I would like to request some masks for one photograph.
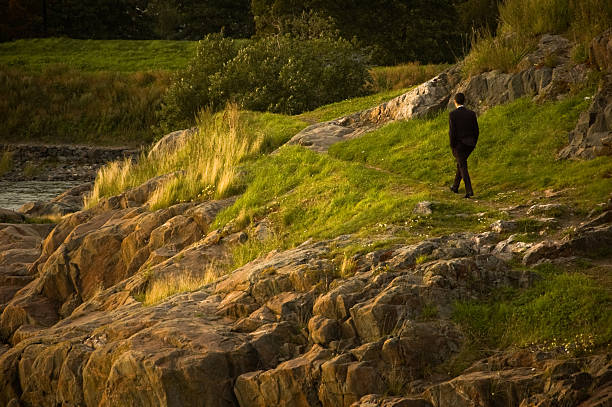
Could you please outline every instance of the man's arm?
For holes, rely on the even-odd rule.
[[[451,149],[454,149],[456,146],[456,135],[455,122],[453,113],[452,111],[449,115],[449,140]]]
[[[474,129],[475,144],[478,140],[479,134],[479,127],[477,119],[476,113],[473,113],[473,117],[474,125],[473,123]]]

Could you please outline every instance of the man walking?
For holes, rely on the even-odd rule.
[[[449,115],[449,130],[450,146],[457,165],[456,173],[454,183],[450,188],[452,192],[457,193],[461,180],[463,179],[466,191],[465,198],[469,198],[474,195],[468,170],[467,163],[467,159],[476,146],[479,134],[479,128],[475,112],[464,107],[465,97],[464,93],[457,93],[454,99],[454,103],[456,107]]]

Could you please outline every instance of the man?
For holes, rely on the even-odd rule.
[[[449,113],[449,130],[450,146],[457,165],[456,173],[454,183],[450,188],[452,192],[457,193],[461,180],[463,179],[466,191],[465,198],[469,198],[474,195],[468,170],[467,163],[467,159],[476,146],[479,134],[479,129],[475,112],[464,107],[465,97],[464,93],[457,93],[454,98],[454,102],[456,109]]]

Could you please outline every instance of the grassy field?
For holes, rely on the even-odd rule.
[[[171,82],[173,73],[186,65],[194,52],[196,42],[177,41],[78,40],[63,38],[21,40],[0,44],[0,87],[3,91],[3,97],[0,101],[0,139],[9,142],[56,143],[137,146],[151,142],[160,135],[158,113],[163,95]]]
[[[191,41],[133,40],[80,40],[64,38],[50,38],[48,39],[37,39],[19,40],[0,44],[0,65],[34,71],[42,71],[50,65],[60,64],[75,70],[86,72],[108,71],[119,72],[175,71],[185,67],[194,54],[197,42]]]
[[[186,67],[195,52],[196,41],[127,41],[78,40],[63,38],[21,40],[0,44],[0,87],[3,91],[3,97],[0,101],[0,139],[10,142],[59,143],[138,146],[149,143],[165,133],[160,126],[162,99],[175,73]],[[373,69],[373,76],[390,89],[372,88],[375,94],[356,100],[341,102],[296,117],[309,123],[331,119],[377,105],[402,93],[406,87],[415,85],[437,73],[446,66],[407,64],[399,67],[381,67]],[[169,125],[173,129],[184,127]]]

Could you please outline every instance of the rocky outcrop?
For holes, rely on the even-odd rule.
[[[153,147],[149,150],[148,155],[150,157],[160,154],[166,153],[175,150],[182,145],[195,133],[197,129],[196,126],[188,129],[175,131],[168,134],[163,137],[153,145]]]
[[[531,285],[531,272],[513,269],[497,251],[502,235],[492,232],[455,234],[356,255],[354,274],[342,278],[329,254],[350,245],[370,243],[347,235],[321,242],[308,241],[290,250],[274,251],[223,276],[230,246],[246,239],[259,239],[259,226],[242,232],[231,225],[211,232],[210,225],[218,212],[234,200],[187,203],[152,212],[135,203],[144,192],[130,191],[132,198],[112,198],[91,209],[68,215],[56,226],[38,225],[8,225],[0,230],[0,243],[5,245],[0,265],[5,281],[13,281],[13,289],[5,292],[0,327],[5,343],[0,349],[0,405],[169,406],[469,406],[476,397],[482,406],[517,405],[556,400],[565,403],[595,400],[610,383],[612,367],[609,357],[561,361],[553,354],[511,352],[481,361],[455,378],[446,374],[443,366],[458,355],[467,338],[451,318],[454,301],[483,298],[499,287]],[[217,273],[195,291],[171,295],[156,304],[146,306],[137,300],[156,282],[166,277],[200,276]],[[599,212],[564,243],[576,251],[608,244],[609,215]],[[559,257],[559,252],[551,251],[539,255]]]
[[[608,72],[612,71],[612,29],[608,29],[608,30],[592,40],[589,50],[589,55],[592,63],[593,63],[598,67],[600,71]]]
[[[572,45],[570,41],[558,35],[543,35],[534,51],[524,57],[518,65],[519,73],[504,73],[497,71],[486,72],[464,79],[461,70],[461,65],[456,65],[434,78],[420,85],[406,93],[379,106],[327,122],[311,125],[293,137],[287,144],[301,145],[318,152],[325,152],[333,144],[358,137],[389,122],[423,117],[452,107],[451,95],[461,92],[465,94],[470,107],[481,113],[492,107],[509,102],[528,95],[538,101],[551,100],[568,93],[572,87],[583,82],[588,71],[586,65],[577,65],[571,61],[570,54]]]
[[[21,206],[18,210],[19,213],[32,217],[60,217],[70,213],[74,213],[83,209],[84,196],[91,191],[93,184],[92,182],[79,185],[64,192],[51,200],[47,202],[41,201],[29,202]]]
[[[587,110],[580,115],[578,122],[573,131],[568,134],[569,144],[560,151],[557,157],[561,159],[577,158],[580,159],[591,159],[599,156],[612,155],[612,75],[608,74],[599,86],[591,104]]]
[[[29,266],[40,256],[41,250],[41,243],[45,237],[49,234],[54,225],[47,224],[37,225],[0,223],[0,313],[4,308],[6,304],[12,299],[16,292],[20,290],[34,279],[36,276],[29,272]]]
[[[455,67],[418,86],[410,91],[379,106],[341,118],[327,122],[315,124],[306,128],[293,137],[287,144],[295,144],[304,146],[318,152],[325,152],[332,144],[358,137],[390,121],[422,117],[436,112],[446,107],[451,93],[461,80],[461,76],[459,67]]]
[[[2,208],[0,208],[0,223],[22,223],[25,221],[25,217],[20,213],[10,210]]]
[[[167,271],[164,262],[203,237],[217,212],[230,204],[232,200],[197,205],[193,204],[182,204],[163,210],[151,213],[142,208],[124,208],[102,211],[98,208],[69,215],[57,226],[44,242],[41,255],[30,267],[29,274],[39,276],[36,280],[19,291],[4,308],[0,318],[0,332],[5,339],[16,342],[14,335],[17,330],[49,326],[68,316],[80,305],[107,289],[123,282],[143,268],[150,269],[159,264],[159,270]],[[203,273],[206,262],[200,259],[197,269]],[[192,257],[186,256],[185,262]]]

